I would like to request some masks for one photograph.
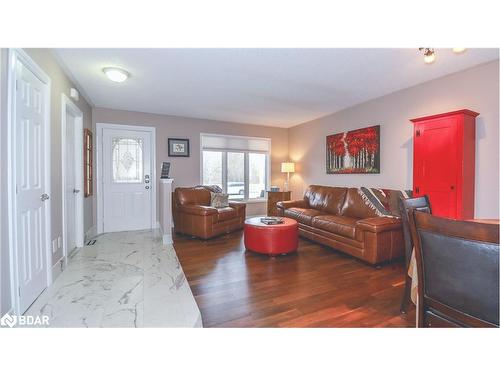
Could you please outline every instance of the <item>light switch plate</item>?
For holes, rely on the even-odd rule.
[[[57,239],[54,239],[52,242],[52,252],[55,253],[56,253],[58,248],[57,245]]]
[[[58,236],[57,241],[57,247],[58,249],[61,248],[62,241],[61,236]]]

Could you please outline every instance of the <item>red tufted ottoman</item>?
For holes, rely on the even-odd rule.
[[[273,256],[275,255],[284,254],[296,251],[298,246],[298,222],[289,218],[282,218],[285,223],[273,225],[266,225],[260,221],[261,217],[253,217],[245,220],[244,227],[244,239],[245,249]]]

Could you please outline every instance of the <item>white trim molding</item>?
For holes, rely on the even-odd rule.
[[[75,225],[75,237],[77,247],[82,247],[84,243],[84,224],[83,179],[83,112],[74,104],[70,98],[63,93],[61,96],[61,145],[62,177],[61,181],[62,185],[62,235],[63,257],[65,258],[69,255],[67,245],[68,241],[67,232],[67,213],[66,200],[67,196],[66,185],[66,173],[67,163],[72,162],[75,173],[75,189],[80,191],[76,194]],[[68,113],[74,116],[75,120],[74,143],[74,157],[66,155],[67,133],[67,115]]]
[[[51,197],[51,125],[51,79],[23,49],[8,49],[8,109],[7,123],[8,151],[8,169],[7,173],[8,187],[8,213],[9,233],[10,265],[12,307],[13,313],[20,314],[24,312],[20,311],[19,284],[19,274],[17,246],[17,225],[16,221],[17,215],[16,192],[16,131],[15,127],[17,66],[18,61],[31,71],[44,85],[45,97],[45,123],[43,141],[45,145],[45,151],[44,158],[46,162],[44,170],[44,191]],[[47,285],[52,285],[52,273],[51,224],[51,198],[46,202],[45,219],[45,230],[46,234],[45,253]]]

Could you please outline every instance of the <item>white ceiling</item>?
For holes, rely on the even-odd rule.
[[[449,49],[437,49],[437,60],[431,65],[424,64],[422,54],[416,49],[56,49],[55,53],[70,76],[96,107],[117,109],[283,127],[290,127],[337,111],[371,99],[476,65],[499,58],[498,49],[468,49],[464,54],[455,54]],[[129,71],[132,77],[124,83],[115,83],[108,80],[102,72],[103,67],[116,66]]]

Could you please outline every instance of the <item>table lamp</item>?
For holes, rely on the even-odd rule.
[[[289,177],[291,172],[295,172],[295,164],[292,162],[282,162],[281,165],[281,172],[285,173],[286,172],[287,174],[287,178],[285,182],[284,189],[284,191],[289,191]]]

